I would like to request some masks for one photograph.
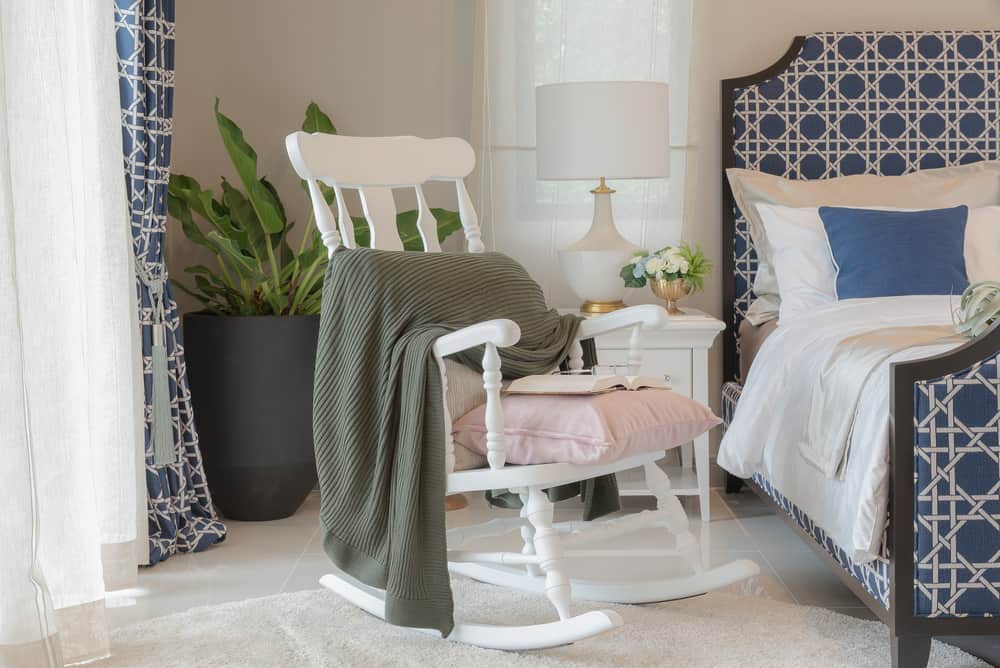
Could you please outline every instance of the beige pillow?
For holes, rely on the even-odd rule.
[[[985,161],[966,165],[919,171],[900,176],[856,175],[816,180],[795,180],[744,169],[728,169],[727,174],[736,203],[748,220],[750,232],[758,258],[758,268],[753,287],[757,298],[751,306],[746,318],[755,325],[777,318],[780,296],[771,260],[772,254],[756,204],[763,203],[796,208],[826,206],[887,207],[914,209],[951,207],[963,204],[973,208],[1000,204],[1000,161]]]
[[[451,359],[444,359],[448,384],[445,396],[447,409],[453,423],[461,417],[486,402],[486,395],[481,374]],[[468,449],[456,442],[454,446],[455,464],[454,470],[459,471],[482,468],[488,466],[486,456]]]

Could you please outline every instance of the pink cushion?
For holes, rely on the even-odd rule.
[[[502,401],[507,462],[513,464],[572,463],[577,464],[598,464],[645,452],[669,449],[688,442],[722,422],[708,407],[672,391],[660,389],[646,389],[632,392],[619,391],[587,396],[543,396],[505,395]],[[475,452],[486,454],[485,405],[467,413],[454,423],[453,434],[456,443]]]

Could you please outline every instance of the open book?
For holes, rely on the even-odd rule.
[[[505,391],[511,394],[539,394],[582,395],[595,394],[617,390],[638,390],[644,388],[671,389],[662,377],[651,376],[600,375],[574,374],[548,374],[526,376],[512,381]]]

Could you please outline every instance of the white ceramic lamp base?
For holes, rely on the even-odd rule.
[[[566,279],[576,295],[583,300],[581,311],[591,313],[605,313],[624,307],[623,298],[625,290],[619,271],[640,248],[623,237],[614,224],[610,195],[615,191],[605,186],[603,177],[600,187],[591,191],[595,198],[594,214],[591,228],[583,238],[559,252],[560,265]]]

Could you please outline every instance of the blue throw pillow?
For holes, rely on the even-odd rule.
[[[818,211],[824,226],[837,270],[836,291],[838,299],[909,295],[960,294],[968,285],[964,254],[965,229],[968,215],[968,206],[920,211],[884,211],[838,207],[820,207]]]

